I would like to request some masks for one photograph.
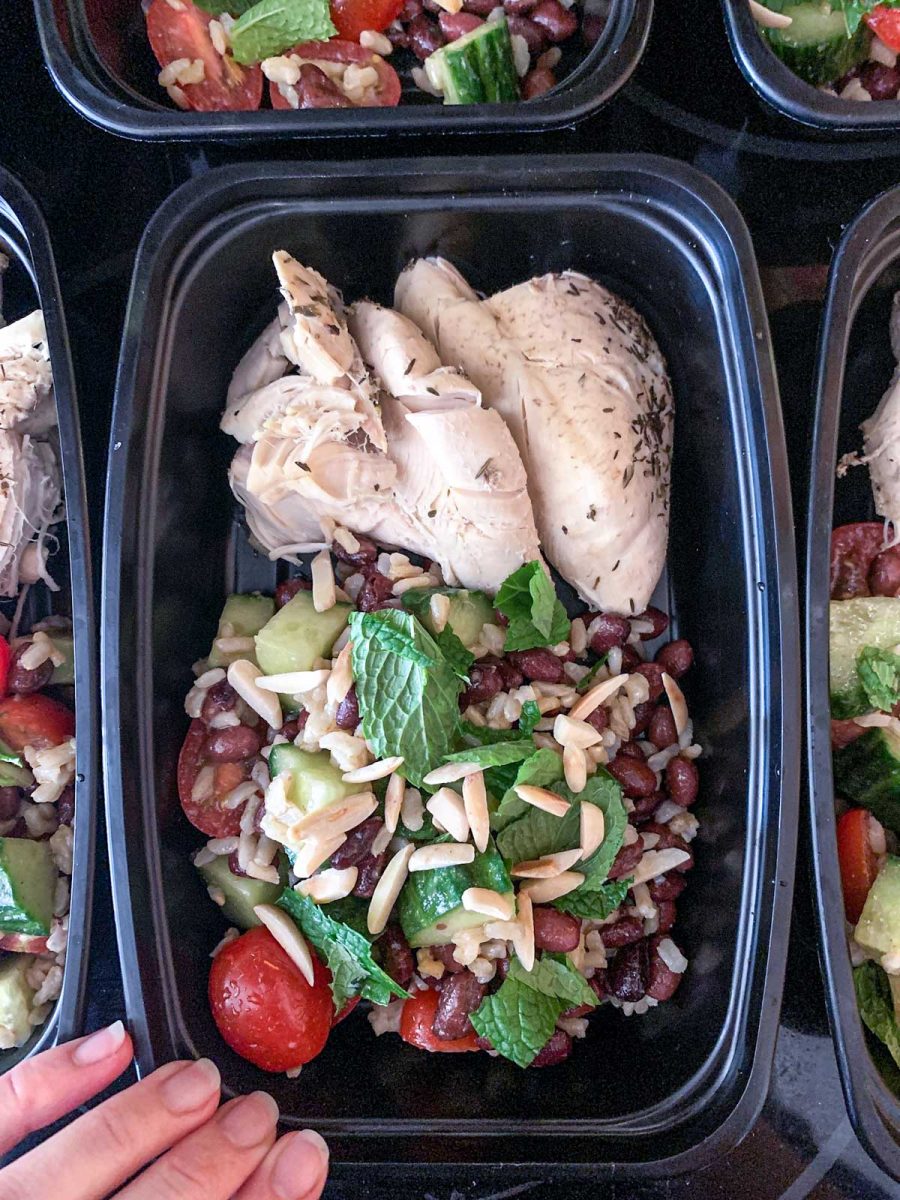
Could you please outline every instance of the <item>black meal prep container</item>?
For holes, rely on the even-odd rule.
[[[55,594],[41,584],[30,589],[23,612],[23,627],[54,613],[72,619],[75,657],[76,763],[74,847],[67,957],[62,990],[53,1013],[21,1049],[0,1052],[0,1074],[32,1054],[82,1034],[90,936],[95,847],[95,802],[98,783],[95,637],[89,545],[89,530],[75,385],[57,275],[47,229],[38,206],[14,177],[0,167],[0,248],[11,260],[2,280],[4,316],[9,323],[41,306],[44,315],[52,363],[67,520],[53,529],[61,548],[50,560],[50,571],[61,589]]]
[[[565,127],[594,113],[626,83],[642,55],[650,25],[655,0],[611,0],[610,16],[597,43],[589,49],[578,37],[563,58],[570,71],[551,92],[530,102],[512,105],[442,106],[417,88],[409,76],[403,76],[403,99],[399,108],[383,108],[281,111],[266,109],[243,113],[201,113],[180,111],[165,97],[156,80],[159,69],[148,42],[140,0],[34,0],[38,27],[47,65],[61,93],[87,119],[114,134],[144,140],[249,142],[267,138],[378,136],[405,134],[436,135],[450,132],[514,134]]]
[[[127,1007],[143,1072],[174,1056],[209,1055],[221,1066],[226,1093],[270,1087],[288,1125],[312,1124],[330,1137],[336,1158],[346,1160],[626,1163],[657,1174],[692,1169],[741,1139],[757,1117],[766,1093],[782,991],[795,854],[799,763],[799,644],[792,520],[781,417],[765,314],[751,243],[737,210],[716,185],[687,166],[651,157],[593,156],[564,160],[546,157],[249,166],[217,170],[180,188],[153,217],[139,251],[126,321],[111,438],[104,548],[103,681],[110,856]],[[588,1042],[554,1072],[522,1072],[499,1058],[421,1054],[390,1035],[376,1039],[362,1017],[338,1025],[325,1052],[294,1081],[260,1072],[227,1049],[215,1030],[205,995],[210,953],[225,927],[188,860],[199,839],[180,812],[173,781],[192,663],[208,645],[227,589],[273,589],[279,568],[251,550],[225,478],[233,446],[216,428],[229,375],[248,342],[274,311],[277,295],[270,254],[282,246],[315,266],[352,298],[365,294],[390,302],[395,276],[411,256],[439,252],[457,263],[476,286],[492,291],[542,271],[572,267],[598,276],[640,307],[663,345],[679,397],[668,592],[675,625],[698,651],[689,699],[705,750],[698,863],[681,909],[680,939],[693,963],[685,983],[671,1003],[632,1021],[610,1011],[596,1016]]]
[[[900,132],[900,100],[865,103],[844,101],[823,92],[798,77],[773,52],[760,34],[746,0],[722,0],[725,21],[732,49],[746,80],[763,100],[784,116],[824,135],[841,136],[851,135],[857,138],[875,137],[880,134]]]
[[[812,807],[813,871],[817,896],[821,959],[837,1058],[852,1124],[862,1143],[883,1168],[900,1181],[900,1074],[882,1045],[867,1033],[858,1014],[848,949],[838,860],[830,736],[829,665],[829,595],[830,533],[834,526],[875,517],[868,469],[855,468],[839,481],[835,474],[838,456],[861,447],[860,421],[871,415],[889,383],[896,364],[888,338],[892,295],[900,288],[900,187],[876,199],[846,231],[833,261],[821,328],[811,484],[807,532],[806,653],[808,772]]]

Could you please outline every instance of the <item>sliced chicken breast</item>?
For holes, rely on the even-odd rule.
[[[52,372],[42,310],[37,310],[20,320],[0,328],[0,429],[38,435],[46,432],[56,424],[56,413],[53,392]]]

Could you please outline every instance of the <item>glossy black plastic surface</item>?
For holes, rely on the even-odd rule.
[[[45,223],[38,207],[16,179],[0,167],[0,248],[11,260],[2,280],[4,317],[11,322],[41,306],[44,315],[53,370],[66,505],[66,523],[53,528],[61,549],[50,559],[50,571],[61,587],[55,595],[40,584],[29,590],[23,615],[26,623],[55,613],[72,619],[75,651],[76,766],[75,835],[67,958],[61,995],[49,1020],[18,1050],[0,1052],[0,1074],[30,1055],[83,1033],[95,850],[95,810],[98,781],[95,635],[86,501],[75,385],[55,266]]]
[[[829,551],[831,526],[874,517],[868,470],[851,470],[843,480],[834,479],[837,457],[860,446],[859,422],[871,414],[887,387],[896,365],[889,342],[889,319],[893,295],[900,287],[900,187],[871,204],[845,234],[833,263],[822,327],[811,488],[819,503],[811,507],[808,527],[806,656],[807,660],[809,784],[813,807],[812,820],[815,878],[819,904],[820,946],[833,1031],[848,1107],[858,1136],[880,1163],[900,1181],[900,1073],[881,1044],[866,1034],[858,1014],[847,947],[836,844],[831,755],[828,660]]]
[[[765,316],[750,242],[735,208],[710,180],[661,158],[588,157],[567,165],[557,159],[433,160],[425,174],[412,162],[250,167],[219,171],[183,188],[155,215],[138,255],[118,379],[108,483],[103,628],[105,738],[112,866],[127,1000],[143,1070],[175,1054],[208,1054],[221,1065],[227,1090],[270,1084],[288,1123],[310,1123],[330,1134],[339,1156],[552,1162],[561,1152],[574,1161],[629,1161],[683,1169],[744,1135],[765,1097],[782,984],[796,833],[798,767],[799,667],[792,524],[783,437]],[[604,1012],[578,1054],[553,1074],[517,1071],[501,1060],[424,1056],[392,1038],[375,1039],[360,1017],[338,1026],[325,1053],[295,1081],[262,1075],[223,1047],[209,1016],[205,993],[209,952],[224,928],[187,860],[197,839],[179,810],[172,783],[191,663],[208,643],[236,563],[242,586],[272,586],[274,568],[231,537],[233,506],[224,476],[231,446],[216,428],[227,380],[243,348],[274,307],[271,251],[282,245],[314,265],[353,297],[366,293],[386,301],[399,268],[414,254],[440,252],[458,263],[477,286],[491,290],[544,270],[573,267],[599,276],[643,310],[667,354],[679,399],[669,583],[676,625],[698,652],[690,702],[700,739],[707,749],[697,868],[681,908],[681,939],[695,966],[675,1001],[635,1021]]]
[[[34,0],[45,60],[60,91],[84,116],[109,131],[126,137],[180,141],[232,141],[313,137],[496,132],[510,134],[558,128],[587,117],[611,98],[629,78],[644,49],[655,0],[613,0],[609,17],[598,42],[589,49],[579,41],[566,51],[562,66],[569,71],[554,90],[532,101],[507,105],[443,106],[417,88],[409,77],[403,77],[404,96],[397,108],[365,108],[204,113],[181,112],[163,94],[156,81],[159,68],[149,46],[139,0]]]

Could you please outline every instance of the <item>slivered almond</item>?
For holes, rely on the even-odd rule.
[[[581,847],[570,850],[557,852],[545,855],[537,859],[524,861],[512,867],[510,875],[520,878],[538,879],[553,878],[570,869],[582,856]]]
[[[288,695],[300,694],[311,691],[327,681],[331,673],[328,669],[290,672],[266,676],[260,674],[256,681],[258,687],[268,692],[275,692]]]
[[[382,825],[371,844],[370,853],[376,857],[383,853],[388,847],[393,837],[393,833],[388,829],[386,825]]]
[[[596,805],[582,800],[580,807],[580,828],[581,856],[585,861],[593,854],[603,841],[605,834],[605,820],[603,811]]]
[[[358,869],[355,865],[344,869],[330,868],[296,884],[294,890],[301,894],[308,896],[320,904],[338,900],[350,895],[357,883]]]
[[[342,779],[344,783],[362,783],[371,782],[385,777],[394,773],[404,762],[404,758],[400,756],[395,756],[354,769],[343,774]]]
[[[535,956],[535,944],[532,899],[528,892],[520,892],[518,898],[518,932],[513,934],[513,942],[517,955],[526,971],[530,971],[534,968]]]
[[[328,549],[323,549],[311,560],[312,596],[315,611],[320,613],[330,610],[336,603],[336,587],[333,569]]]
[[[568,715],[573,720],[583,720],[588,716],[602,703],[613,695],[624,685],[628,678],[628,673],[622,673],[610,679],[603,681],[592,688],[572,706]]]
[[[347,836],[343,833],[339,833],[333,836],[310,838],[304,840],[301,847],[295,854],[293,869],[299,880],[309,877],[342,846]]]
[[[434,819],[458,842],[465,842],[469,835],[470,829],[462,798],[449,788],[443,787],[430,798],[425,806]]]
[[[669,848],[662,850],[647,850],[632,873],[632,887],[661,875],[681,865],[689,860],[690,856],[688,852],[675,848]]]
[[[553,727],[553,737],[564,747],[572,746],[582,750],[601,742],[602,734],[585,721],[575,720],[566,715],[561,713],[555,719]]]
[[[584,749],[569,745],[563,749],[563,761],[565,780],[571,791],[577,794],[584,790],[587,780],[587,762]]]
[[[686,727],[689,717],[687,704],[684,695],[676,681],[664,671],[661,677],[670,705],[677,732],[680,738]]]
[[[529,785],[522,784],[514,787],[515,793],[522,801],[554,816],[561,818],[569,811],[570,803],[565,799],[546,789]]]
[[[261,904],[254,907],[254,913],[260,921],[269,931],[278,943],[299,969],[308,983],[312,986],[314,982],[314,969],[311,953],[304,937],[297,927],[284,911],[270,904]]]
[[[259,668],[246,659],[239,659],[229,665],[227,672],[227,679],[239,696],[274,729],[280,729],[283,723],[281,705],[277,696],[259,686],[258,682],[262,674]]]
[[[429,603],[429,609],[432,623],[435,633],[441,633],[446,626],[450,615],[450,600],[448,596],[442,593],[436,593],[431,596]]]
[[[749,6],[753,17],[758,24],[765,27],[777,29],[789,28],[793,22],[793,18],[785,13],[779,13],[766,7],[755,0],[749,0]]]
[[[388,783],[385,798],[385,809],[384,813],[385,827],[393,834],[397,827],[400,816],[405,793],[406,781],[399,774],[393,774]]]
[[[326,684],[326,700],[332,704],[338,704],[343,700],[353,683],[351,655],[351,645],[348,641],[339,652],[333,662],[332,668]]]
[[[409,861],[409,872],[415,872],[468,864],[474,861],[475,849],[471,843],[447,842],[432,844],[416,849]]]
[[[503,895],[491,889],[473,887],[465,890],[462,895],[462,906],[467,911],[473,912],[504,921],[510,920],[515,914],[515,902],[512,897]]]
[[[377,807],[377,800],[373,792],[367,791],[353,794],[340,801],[316,810],[308,814],[291,827],[291,836],[295,839],[310,837],[332,836],[338,833],[346,833],[371,815]]]
[[[367,926],[369,933],[376,935],[381,933],[385,928],[394,905],[407,878],[410,859],[415,851],[414,844],[409,844],[398,851],[389,861],[374,890],[367,913]]]
[[[465,777],[463,781],[463,801],[465,814],[477,849],[480,853],[484,853],[487,847],[490,831],[490,822],[483,770]]]
[[[473,762],[451,762],[437,768],[426,775],[423,780],[424,784],[430,786],[439,786],[458,781],[481,770],[480,764]]]
[[[550,902],[574,890],[584,882],[585,877],[581,872],[566,871],[550,879],[530,880],[522,884],[519,893],[520,907],[523,894],[528,896],[533,903],[541,904]]]

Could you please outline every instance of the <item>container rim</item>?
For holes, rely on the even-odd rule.
[[[835,487],[835,472],[846,360],[854,318],[870,286],[888,263],[900,259],[900,187],[895,187],[873,200],[847,229],[832,261],[819,338],[810,494],[818,499],[807,514],[806,614],[804,639],[807,704],[807,761],[815,890],[820,954],[824,969],[827,1002],[839,1071],[851,1122],[868,1153],[895,1179],[900,1179],[900,1100],[887,1088],[869,1052],[856,1001],[848,952],[837,853],[830,733],[830,706],[827,647],[830,547]]]
[[[83,1033],[91,926],[96,830],[96,789],[98,782],[98,722],[95,643],[89,527],[75,381],[59,284],[48,230],[40,208],[16,177],[0,166],[0,234],[30,276],[39,304],[43,310],[51,356],[66,507],[66,519],[71,587],[77,710],[74,843],[67,952],[61,992],[52,1015],[26,1053],[9,1051],[0,1060],[0,1074],[23,1059]]]
[[[799,744],[792,748],[787,730],[799,727],[799,626],[791,504],[782,421],[765,309],[750,237],[735,205],[714,182],[685,164],[649,155],[577,155],[561,168],[558,158],[547,156],[433,160],[428,163],[428,197],[476,196],[515,191],[575,191],[577,185],[598,190],[597,177],[605,179],[608,192],[634,194],[660,180],[691,196],[721,235],[735,273],[740,270],[746,285],[737,298],[737,320],[757,351],[745,365],[753,391],[760,396],[761,419],[758,439],[767,434],[760,472],[769,538],[765,549],[771,577],[781,595],[769,595],[770,616],[760,618],[768,644],[780,646],[780,662],[771,687],[777,695],[783,738],[774,737],[782,771],[770,794],[779,823],[772,835],[773,855],[757,885],[768,890],[756,945],[758,983],[743,1004],[740,1021],[745,1026],[748,1007],[753,1013],[752,1061],[721,1124],[692,1147],[651,1163],[627,1167],[653,1175],[696,1168],[699,1154],[709,1158],[726,1138],[733,1145],[751,1129],[765,1101],[774,1050],[785,966],[799,804]],[[136,404],[135,375],[142,354],[138,338],[125,339],[119,366],[109,456],[103,572],[107,582],[102,599],[105,761],[114,901],[127,1005],[135,1030],[138,1061],[144,1070],[154,1062],[133,917],[122,785],[123,761],[119,733],[122,700],[118,680],[122,612],[116,580],[122,569],[125,512],[120,502],[125,483],[127,451]],[[171,241],[176,262],[184,255],[184,240],[203,216],[227,212],[231,196],[242,188],[298,184],[297,171],[290,164],[226,166],[187,183],[165,201],[150,222],[138,252],[126,319],[126,329],[143,329],[148,287],[157,256]],[[304,164],[303,181],[320,180],[331,184],[371,175],[371,163]],[[395,181],[421,176],[421,165],[409,158],[379,162],[379,170]],[[585,1136],[584,1122],[569,1121],[552,1133]],[[622,1136],[622,1119],[616,1119],[600,1135]],[[687,1118],[696,1113],[697,1100],[685,1106]],[[445,1122],[451,1134],[466,1133]],[[390,1127],[371,1137],[391,1136]],[[145,828],[146,837],[155,837],[155,829]],[[649,1126],[634,1138],[654,1132]],[[593,184],[578,184],[587,176]],[[160,1007],[154,997],[154,1017]]]
[[[83,0],[61,0],[64,15],[59,16],[60,0],[34,0],[38,31],[46,64],[59,91],[82,116],[104,130],[126,138],[156,141],[242,142],[251,139],[287,139],[356,136],[385,136],[450,133],[527,133],[570,126],[597,111],[625,85],[638,65],[648,39],[655,0],[616,0],[613,16],[598,41],[571,74],[545,96],[513,105],[444,106],[421,104],[383,108],[317,110],[313,121],[307,111],[258,110],[252,113],[188,113],[158,104],[115,79],[96,51],[87,24]],[[59,25],[66,15],[70,19],[69,47]]]

